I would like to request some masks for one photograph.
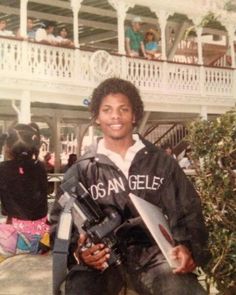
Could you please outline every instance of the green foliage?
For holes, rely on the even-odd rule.
[[[206,15],[203,16],[199,24],[190,26],[186,31],[184,37],[184,39],[186,39],[190,36],[196,36],[196,29],[199,27],[207,27],[225,31],[225,27],[222,25],[218,19],[219,19],[219,15],[215,15],[213,12],[209,11]]]
[[[202,199],[204,214],[209,232],[209,246],[212,254],[212,258],[210,262],[204,270],[207,276],[207,281],[215,283],[218,290],[223,294],[226,289],[235,284],[236,278],[235,272],[236,266],[236,109],[219,117],[213,121],[198,121],[194,122],[190,125],[188,139],[191,144],[193,152],[192,157],[196,160],[200,160],[200,164],[196,169],[197,173],[196,180],[196,187]]]

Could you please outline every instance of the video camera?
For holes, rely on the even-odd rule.
[[[63,214],[68,215],[68,208],[71,207],[72,219],[79,232],[80,233],[84,233],[88,236],[85,247],[89,247],[93,244],[102,243],[111,249],[110,256],[108,260],[108,265],[119,265],[121,262],[121,256],[118,247],[118,241],[116,235],[114,234],[114,230],[121,225],[121,215],[112,207],[108,207],[102,211],[98,204],[93,199],[82,183],[78,182],[73,176],[60,186],[64,193],[59,201],[60,204],[64,209],[62,213],[61,220],[63,224],[59,223],[58,234],[59,239],[67,222],[63,221]]]

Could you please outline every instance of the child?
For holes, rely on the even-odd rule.
[[[38,253],[39,249],[39,243],[41,239],[48,231],[48,227],[46,220],[48,207],[47,202],[47,176],[44,166],[38,160],[40,141],[39,129],[37,125],[33,123],[28,125],[24,124],[18,124],[9,130],[5,137],[5,151],[7,160],[0,163],[0,195],[2,214],[6,216],[6,224],[0,224],[0,252],[5,256],[10,256],[19,253]]]

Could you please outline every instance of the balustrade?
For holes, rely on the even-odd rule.
[[[229,69],[226,70],[221,68],[210,68],[206,67],[205,70],[205,76],[204,87],[207,95],[208,94],[213,95],[217,93],[219,95],[221,94],[225,96],[230,96],[232,92],[233,86],[233,85],[236,81],[233,80],[233,76],[234,74],[233,70]]]
[[[6,38],[0,38],[0,76],[5,77],[23,78],[25,79],[50,80],[50,82],[69,82],[75,85],[88,86],[92,87],[100,81],[106,78],[114,76],[123,78],[129,80],[142,90],[155,92],[192,94],[200,94],[229,97],[234,97],[236,93],[233,93],[236,81],[234,81],[234,70],[229,68],[223,68],[203,67],[202,71],[200,66],[183,64],[171,62],[165,62],[156,60],[152,61],[139,58],[132,58],[119,55],[111,55],[105,51],[97,51],[93,52],[78,49],[74,49],[50,46],[41,44]]]

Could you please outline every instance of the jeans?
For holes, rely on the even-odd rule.
[[[207,293],[200,284],[197,279],[196,275],[191,273],[187,274],[173,274],[168,264],[161,253],[158,256],[157,262],[151,266],[145,267],[138,270],[134,270],[128,269],[122,266],[116,267],[111,266],[103,272],[95,271],[97,270],[85,271],[77,271],[70,273],[66,281],[65,290],[65,295],[118,295],[120,291],[125,284],[126,273],[128,272],[129,280],[134,290],[140,295],[207,295]]]

